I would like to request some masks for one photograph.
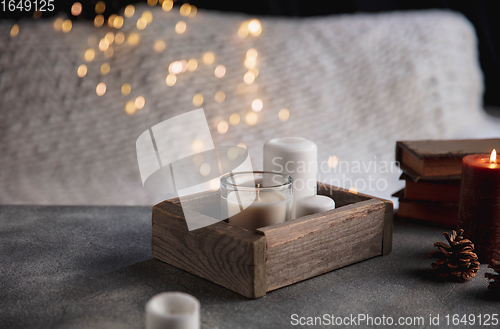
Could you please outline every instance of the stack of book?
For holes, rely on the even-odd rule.
[[[406,181],[404,189],[394,194],[399,200],[398,217],[428,222],[436,225],[455,228],[457,224],[460,195],[460,186],[462,159],[465,155],[482,153],[489,154],[494,149],[500,150],[500,139],[484,139],[482,140],[452,140],[430,141],[405,141],[397,142],[396,149],[396,160],[403,172],[401,179]]]

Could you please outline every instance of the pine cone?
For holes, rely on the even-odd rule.
[[[496,260],[492,260],[491,264],[489,264],[488,268],[493,268],[493,270],[497,273],[485,273],[485,277],[494,281],[490,281],[488,288],[492,291],[499,295],[500,295],[500,261]]]
[[[475,276],[479,269],[479,263],[477,255],[473,252],[474,246],[470,240],[463,237],[463,230],[460,230],[457,236],[457,232],[453,229],[451,236],[446,232],[443,233],[449,244],[449,246],[444,243],[439,241],[433,245],[440,250],[431,252],[430,257],[433,258],[439,258],[432,266],[438,277],[449,279],[454,281],[463,282],[469,280]]]

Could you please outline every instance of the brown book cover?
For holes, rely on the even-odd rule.
[[[396,215],[401,218],[411,219],[428,223],[439,226],[454,228],[457,226],[459,204],[456,202],[439,202],[415,200],[400,198],[399,201],[399,208]]]
[[[410,199],[428,201],[453,202],[459,202],[460,196],[460,180],[420,180],[417,182],[413,181],[408,175],[402,174],[400,178],[401,179],[406,181],[405,187],[398,196]]]
[[[451,179],[459,179],[461,174],[462,162],[463,157],[470,154],[489,154],[494,149],[500,149],[500,139],[479,139],[475,140],[434,140],[412,141],[398,141],[396,145],[396,159],[399,163],[401,169],[416,181],[424,179],[434,179],[438,180]]]

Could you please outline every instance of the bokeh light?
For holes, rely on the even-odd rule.
[[[177,74],[181,73],[183,69],[183,65],[181,61],[175,61],[171,63],[170,64],[168,69],[169,73],[173,74]]]
[[[106,33],[105,37],[106,41],[107,39],[110,45],[114,42],[115,38],[115,34],[113,32],[109,32],[107,33]]]
[[[54,21],[54,22],[53,26],[55,31],[60,31],[62,27],[62,24],[64,20],[61,18],[56,18]],[[18,25],[17,27],[17,31],[19,29]],[[15,25],[17,25],[16,23]]]
[[[140,40],[140,38],[138,34],[134,32],[129,35],[127,41],[129,45],[133,46],[138,44]]]
[[[339,160],[337,156],[333,155],[334,156],[330,156],[328,160],[328,166],[331,168],[336,168],[339,162]]]
[[[147,0],[147,4],[152,7],[156,6],[158,2],[158,0]]]
[[[129,5],[125,7],[124,13],[125,17],[129,18],[133,16],[135,13],[135,9],[134,5]]]
[[[222,121],[217,125],[217,129],[218,133],[223,134],[227,133],[229,126],[227,122],[226,121]]]
[[[167,86],[171,86],[175,85],[175,84],[177,80],[177,78],[175,74],[168,74],[166,78],[166,82]]]
[[[83,64],[79,66],[77,70],[77,75],[81,78],[85,76],[86,76],[88,69],[86,65]]]
[[[102,75],[107,75],[110,71],[110,67],[109,63],[103,63],[100,68],[100,71]]]
[[[226,67],[223,65],[218,65],[215,69],[214,73],[217,78],[221,78],[225,76],[226,72]]]
[[[243,39],[247,37],[249,33],[248,26],[248,22],[246,21],[241,24],[239,29],[238,30],[237,34],[239,38]]]
[[[198,61],[196,59],[192,58],[188,60],[187,65],[187,70],[191,72],[196,70],[198,66]]]
[[[145,98],[142,96],[138,96],[135,100],[134,105],[135,103],[135,108],[139,110],[143,108],[145,105]]]
[[[236,113],[235,113],[231,114],[231,115],[229,119],[229,123],[233,126],[235,126],[239,124],[240,122],[240,115]]]
[[[193,5],[191,5],[191,11],[189,15],[190,18],[195,17],[197,12],[197,7]]]
[[[62,24],[61,28],[64,33],[67,33],[71,31],[72,27],[72,21],[70,20],[65,20]]]
[[[137,21],[136,26],[138,30],[143,30],[145,29],[147,25],[147,21],[144,17],[140,17]]]
[[[97,15],[94,19],[94,26],[100,28],[98,27],[102,27],[104,23],[105,19],[103,15]]]
[[[124,42],[125,38],[125,36],[123,32],[118,32],[115,37],[115,41],[116,45],[120,45]]]
[[[246,84],[248,85],[253,83],[255,79],[255,75],[250,71],[249,71],[245,73],[243,80],[245,83]]]
[[[102,82],[98,84],[96,88],[96,94],[99,96],[103,96],[106,92],[106,84],[103,82]]]
[[[75,16],[77,16],[81,14],[82,10],[82,4],[79,2],[75,2],[71,7],[71,14]]]
[[[248,125],[252,126],[256,124],[258,119],[258,117],[256,113],[254,112],[250,112],[245,116],[245,120]]]
[[[163,40],[157,40],[154,44],[154,50],[157,52],[163,52],[165,50],[166,46],[166,42]]]
[[[140,17],[145,19],[147,24],[151,24],[153,20],[153,14],[149,11],[144,11]]]
[[[166,12],[169,12],[173,7],[173,1],[171,0],[165,0],[164,2],[163,0],[162,6],[162,10]]]
[[[121,88],[121,93],[126,96],[126,95],[130,94],[131,90],[131,85],[128,83],[124,83]]]
[[[283,108],[279,111],[278,116],[281,121],[286,121],[288,120],[290,115],[290,111],[286,108]]]
[[[203,141],[199,139],[195,139],[192,144],[192,150],[197,153],[202,151],[204,145]],[[200,160],[198,164],[202,163],[203,160]],[[198,162],[197,160],[195,163],[195,165],[197,161]]]
[[[179,34],[183,34],[186,30],[187,26],[185,22],[184,21],[180,21],[176,24],[175,28],[175,32]]]
[[[194,106],[201,106],[203,103],[203,99],[204,101],[203,95],[198,93],[199,94],[195,94],[193,98],[192,102]]]
[[[93,61],[95,57],[95,53],[94,49],[88,49],[85,51],[84,58],[87,62]]]
[[[210,164],[206,163],[203,163],[200,167],[200,174],[203,176],[208,176],[210,174],[211,168]]]
[[[263,106],[263,101],[260,99],[258,98],[253,100],[251,106],[252,110],[256,112],[260,112],[262,110]]]
[[[99,45],[99,50],[103,51],[103,52],[107,50],[108,49],[110,45],[109,41],[105,38],[104,38],[100,40]]]
[[[123,25],[124,24],[124,20],[122,16],[117,16],[113,21],[113,27],[116,29],[120,29]]]
[[[117,16],[116,14],[111,14],[108,18],[108,26],[112,28],[114,27],[114,21]]]
[[[127,102],[125,108],[126,113],[130,115],[134,114],[136,110],[135,106],[135,102],[131,100]]]
[[[18,24],[14,24],[11,29],[10,32],[10,36],[12,37],[16,37],[18,35],[19,31],[19,26]]]
[[[225,101],[226,95],[224,91],[220,90],[221,91],[217,91],[214,97],[214,99],[217,103],[221,103]]]
[[[106,8],[106,3],[103,1],[98,1],[95,6],[95,12],[96,14],[100,14],[104,13],[104,12]]]
[[[257,50],[253,48],[251,48],[247,51],[246,56],[248,58],[255,58],[253,59],[257,58],[258,54]]]
[[[215,59],[215,54],[212,52],[205,52],[202,59],[204,64],[209,65],[214,63]]]
[[[191,11],[191,5],[187,3],[185,3],[181,5],[180,10],[180,15],[186,17],[190,15]]]

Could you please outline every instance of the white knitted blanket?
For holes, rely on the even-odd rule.
[[[477,58],[475,31],[464,17],[451,12],[429,11],[372,15],[352,15],[302,19],[261,18],[262,34],[241,39],[236,35],[241,23],[250,18],[242,15],[201,11],[193,18],[181,17],[177,11],[170,12],[139,6],[133,18],[126,18],[121,31],[127,36],[136,31],[141,38],[137,46],[112,44],[114,55],[107,59],[95,44],[96,58],[87,64],[84,57],[89,36],[103,38],[106,32],[119,32],[108,27],[96,28],[90,22],[76,22],[69,33],[53,30],[53,20],[22,21],[16,38],[9,35],[13,22],[0,22],[0,203],[47,204],[97,204],[150,205],[168,196],[153,196],[142,188],[136,157],[135,142],[140,134],[151,126],[173,116],[201,107],[205,109],[215,143],[246,143],[255,169],[262,169],[262,146],[269,138],[281,136],[301,136],[315,141],[319,149],[319,161],[331,163],[320,168],[320,180],[349,187],[354,186],[366,193],[387,197],[403,184],[398,181],[399,171],[391,166],[381,169],[385,162],[394,161],[395,140],[494,136],[495,130],[484,131],[485,120],[481,112],[482,81]],[[258,51],[257,66],[259,73],[251,88],[242,94],[245,54],[252,47]],[[167,86],[165,80],[170,62],[191,58],[199,60],[198,69],[178,75],[175,86]],[[255,98],[263,100],[263,109],[257,113],[257,123],[252,126],[244,122]],[[241,122],[221,135],[216,128],[220,121],[228,121],[232,113],[240,114]],[[126,103],[142,95],[146,101],[144,108],[131,115],[125,112]],[[141,31],[136,30],[136,22],[144,10],[152,11],[154,21]],[[208,65],[202,64],[202,55],[208,51],[215,53],[215,63]],[[187,31],[181,35],[175,33],[175,24],[181,20],[187,21]],[[226,75],[221,78],[214,77],[214,69],[219,63],[226,67]],[[166,49],[160,53],[153,50],[154,42],[160,39],[166,41]],[[103,81],[108,89],[103,96],[96,96],[96,85]],[[76,74],[80,64],[88,65],[88,73],[82,79]],[[205,98],[202,106],[192,105],[193,96],[199,93]],[[278,114],[281,108],[290,109],[288,121],[281,121]],[[225,92],[225,102],[217,103],[213,97],[219,89]],[[132,91],[126,97],[119,90],[124,83],[131,83]],[[110,63],[110,74],[103,76],[99,70],[104,62]]]

